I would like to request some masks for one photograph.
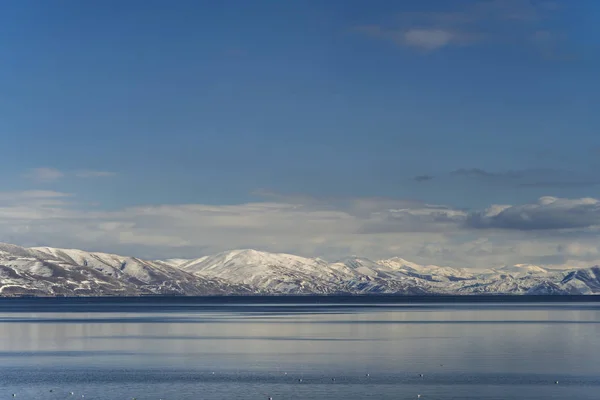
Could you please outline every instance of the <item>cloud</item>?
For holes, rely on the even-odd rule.
[[[72,172],[64,172],[55,168],[47,167],[40,167],[38,168],[32,168],[24,174],[24,177],[36,183],[52,183],[69,176],[73,176],[79,178],[94,178],[111,177],[117,175],[113,172],[94,170],[80,170]]]
[[[46,167],[42,167],[38,168],[34,168],[28,171],[24,176],[29,179],[37,183],[51,183],[56,181],[64,177],[64,173],[54,168]]]
[[[113,172],[106,171],[86,170],[83,170],[75,172],[75,176],[81,178],[92,178],[107,177],[111,177],[117,175]]]
[[[271,194],[271,199],[232,205],[185,204],[157,205],[142,205],[107,211],[77,203],[77,197],[67,193],[48,191],[0,192],[0,241],[29,246],[43,245],[101,251],[147,258],[194,257],[237,248],[247,248],[322,257],[331,261],[353,253],[376,259],[397,256],[419,263],[467,267],[485,267],[526,262],[548,262],[573,265],[590,265],[598,260],[597,226],[600,222],[597,200],[543,198],[533,204],[494,206],[482,211],[461,209],[419,201],[382,198],[318,199],[300,195],[290,196]]]
[[[548,181],[530,182],[522,183],[518,184],[519,187],[532,188],[571,188],[586,187],[595,186],[600,184],[600,180],[582,180],[578,181]]]
[[[590,228],[600,225],[600,201],[592,198],[570,199],[563,199],[547,196],[539,199],[536,203],[514,206],[493,206],[482,212],[474,212],[469,215],[466,222],[468,227],[479,229],[501,229],[526,231],[537,230],[553,230]]]
[[[40,190],[28,190],[30,191],[10,192],[0,192],[0,202],[5,201],[11,203],[17,201],[23,200],[40,199],[55,199],[60,198],[71,197],[71,195],[67,193],[58,192],[54,191]]]
[[[399,45],[415,48],[427,51],[432,51],[450,45],[463,45],[471,43],[475,41],[475,36],[455,30],[436,28],[413,28],[404,30],[390,29],[385,29],[376,25],[360,26],[354,29],[371,37],[389,40]]]
[[[547,46],[551,44],[553,40],[553,36],[552,32],[545,30],[540,30],[533,32],[531,36],[531,40],[536,44],[542,46]]]
[[[549,19],[558,9],[554,3],[525,0],[490,0],[486,1],[475,1],[465,7],[458,6],[447,8],[443,11],[420,11],[400,12],[393,22],[356,26],[355,31],[371,37],[391,41],[400,46],[409,47],[426,51],[432,51],[447,47],[471,45],[485,41],[497,43],[515,43],[520,45],[526,43],[547,53],[549,48],[554,46],[556,33],[551,30],[547,23]]]
[[[403,33],[402,39],[403,43],[407,46],[415,47],[427,50],[435,50],[448,45],[458,45],[472,43],[474,40],[474,36],[466,33],[437,28],[433,29],[420,29],[412,28]]]
[[[488,171],[478,168],[462,168],[451,172],[450,174],[456,176],[460,176],[472,178],[507,178],[511,179],[520,178],[524,175],[524,171],[514,171],[496,172],[492,172]]]
[[[547,29],[541,29],[534,32],[530,35],[529,40],[534,47],[537,48],[541,55],[547,59],[556,60],[572,60],[577,56],[571,51],[567,51],[566,38],[564,34],[551,31]]]
[[[434,179],[434,176],[428,175],[420,175],[416,176],[412,179],[418,182],[424,182],[429,181]]]
[[[370,234],[410,232],[416,233],[419,232],[438,232],[456,231],[466,216],[465,212],[461,210],[457,210],[443,206],[428,205],[423,203],[419,205],[407,206],[397,208],[385,209],[372,213],[368,218],[363,221],[357,232],[363,234]]]
[[[600,184],[600,180],[594,178],[587,174],[570,171],[551,169],[531,169],[500,171],[489,171],[478,168],[461,168],[450,173],[449,176],[467,179],[472,179],[482,182],[502,184],[522,188],[565,188],[588,187]]]

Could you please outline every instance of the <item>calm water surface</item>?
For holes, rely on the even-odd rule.
[[[422,304],[400,305],[221,305],[183,304],[126,306],[115,303],[91,310],[84,305],[60,308],[60,312],[52,312],[52,299],[43,306],[21,306],[18,301],[0,304],[0,398],[41,399],[85,398],[90,399],[267,399],[403,399],[458,399],[598,399],[600,391],[600,304],[530,304],[446,305]]]

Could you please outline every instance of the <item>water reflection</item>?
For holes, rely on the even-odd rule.
[[[38,371],[27,376],[37,382],[64,372],[62,379],[92,383],[103,377],[105,383],[128,378],[131,383],[143,380],[157,383],[167,381],[154,375],[166,376],[173,381],[237,383],[260,381],[264,384],[292,384],[291,377],[303,376],[304,384],[319,385],[330,384],[334,376],[336,384],[403,385],[522,385],[545,385],[559,378],[562,385],[583,387],[600,385],[596,377],[600,372],[600,310],[596,307],[506,307],[447,307],[441,306],[355,309],[336,310],[321,306],[311,313],[297,313],[288,305],[287,311],[269,314],[269,308],[248,313],[217,308],[175,312],[113,313],[0,313],[0,356],[4,381],[21,368]],[[120,370],[119,378],[113,373]]]

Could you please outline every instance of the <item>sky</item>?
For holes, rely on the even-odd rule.
[[[0,3],[0,241],[26,246],[54,246],[116,253],[148,258],[195,257],[241,247],[335,260],[352,254],[377,259],[399,256],[417,263],[467,267],[488,267],[526,263],[550,266],[587,266],[600,264],[600,55],[600,3],[596,0],[429,0],[425,1],[379,0],[262,0],[246,1],[151,0],[9,0]]]

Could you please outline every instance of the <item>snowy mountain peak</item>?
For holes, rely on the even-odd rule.
[[[172,259],[158,260],[155,262],[160,262],[170,266],[177,267],[179,267],[184,264],[190,261],[189,259],[174,258],[170,258]]]
[[[72,249],[45,247],[25,248],[0,242],[0,296],[20,295],[83,296],[169,294],[174,295],[231,294],[367,294],[389,293],[394,294],[503,294],[600,294],[600,267],[564,270],[550,269],[528,264],[517,264],[481,271],[417,264],[398,257],[376,261],[355,256],[343,258],[332,263],[316,258],[310,258],[281,253],[272,253],[250,249],[233,250],[190,260],[175,258],[159,261],[148,261],[134,257]]]
[[[234,283],[258,287],[260,291],[286,293],[303,293],[310,288],[328,291],[328,286],[334,286],[327,284],[329,271],[326,262],[316,259],[306,258],[289,254],[261,252],[255,250],[245,249],[226,252],[206,257],[196,262],[189,262],[181,265],[181,269],[195,275],[229,280]]]
[[[259,251],[251,249],[240,249],[219,253],[215,255],[201,258],[192,264],[188,263],[184,268],[190,270],[195,270],[199,263],[206,267],[210,264],[210,268],[216,268],[226,266],[232,267],[238,265],[242,265],[259,267],[266,266],[292,266],[301,267],[305,265],[313,265],[322,262],[317,260],[284,253],[272,253]]]
[[[333,269],[336,273],[340,273],[347,276],[354,276],[358,274],[358,276],[375,277],[379,275],[378,271],[381,266],[370,259],[353,256],[340,259],[336,262],[331,264],[329,268]]]
[[[423,268],[423,266],[406,260],[402,258],[398,257],[394,257],[392,258],[376,261],[380,264],[385,265],[391,268],[398,268],[407,267],[412,268],[418,270]]]
[[[549,272],[548,270],[543,268],[539,266],[528,264],[517,264],[513,265],[507,265],[496,269],[496,271],[505,273],[514,274],[545,274]]]
[[[225,282],[194,276],[164,263],[147,261],[136,258],[103,253],[96,253],[73,249],[62,249],[47,247],[24,248],[19,246],[0,244],[0,295],[101,296],[111,296],[161,294],[181,295],[188,294],[223,294],[238,291],[249,293],[248,289]]]
[[[356,256],[352,256],[348,257],[344,257],[335,262],[344,264],[349,267],[354,268],[362,267],[367,266],[376,266],[377,264],[376,262],[367,258],[364,258]]]

